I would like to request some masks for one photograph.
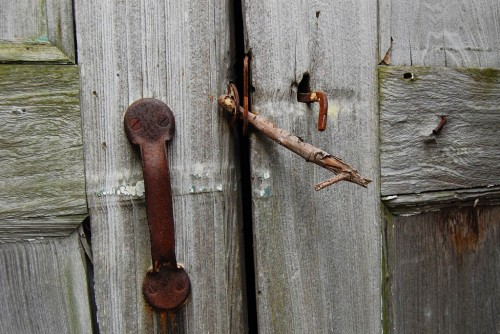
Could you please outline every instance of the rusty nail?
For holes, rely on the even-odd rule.
[[[441,119],[438,125],[432,132],[433,134],[437,136],[439,134],[446,123],[447,121],[447,117],[445,116],[441,116]]]
[[[243,106],[244,110],[243,115],[243,135],[247,135],[248,123],[249,100],[249,86],[248,88],[249,80],[249,57],[247,54],[244,58],[244,65],[243,86],[243,94],[244,92]]]
[[[297,93],[297,102],[308,103],[319,102],[319,108],[318,127],[318,131],[323,131],[326,129],[327,123],[328,103],[328,99],[326,93],[319,91],[303,93]]]
[[[125,115],[125,129],[128,137],[131,142],[140,146],[145,188],[146,211],[149,225],[153,268],[147,273],[143,283],[143,294],[150,305],[160,310],[172,310],[181,306],[187,301],[190,291],[190,280],[185,270],[177,264],[175,250],[175,233],[169,169],[165,142],[172,139],[175,129],[175,118],[169,107],[164,103],[155,99],[140,99],[129,106]]]

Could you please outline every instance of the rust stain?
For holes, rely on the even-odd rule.
[[[481,209],[471,207],[469,208],[456,210],[456,209],[445,212],[445,217],[444,221],[445,225],[445,232],[455,250],[456,255],[461,256],[466,252],[475,252],[479,243],[484,237],[485,232],[484,229],[484,223],[481,219]]]

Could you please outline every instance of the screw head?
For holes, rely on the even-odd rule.
[[[160,115],[160,117],[158,119],[158,125],[162,126],[160,127],[164,127],[168,126],[169,122],[169,119],[167,115]]]
[[[142,124],[140,120],[141,119],[135,118],[131,118],[128,122],[129,128],[135,131],[136,131],[142,128]]]

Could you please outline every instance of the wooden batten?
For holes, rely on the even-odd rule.
[[[83,149],[79,97],[78,66],[42,65],[0,65],[0,121],[2,125],[2,131],[0,135],[0,222],[0,239],[8,239],[57,236],[67,236],[82,222],[87,213],[83,161]]]
[[[482,204],[498,204],[498,187],[500,180],[500,146],[498,139],[498,130],[500,126],[500,70],[480,68],[402,67],[379,67],[381,178],[381,188],[382,198],[389,207],[399,213],[408,213],[432,210],[459,202],[473,204],[477,199]],[[444,115],[446,122],[439,132],[435,130]]]

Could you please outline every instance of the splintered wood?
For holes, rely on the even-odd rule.
[[[311,162],[336,174],[331,178],[314,186],[317,191],[341,181],[348,181],[359,185],[365,187],[372,181],[363,177],[354,169],[340,159],[322,150],[302,141],[300,138],[282,129],[278,128],[272,123],[263,117],[250,112],[248,114],[248,122],[258,130],[271,139],[305,159],[306,161]],[[234,113],[236,106],[234,99],[228,95],[221,95],[218,99],[219,105],[229,112]],[[238,117],[243,118],[243,108],[239,107],[237,111]]]

